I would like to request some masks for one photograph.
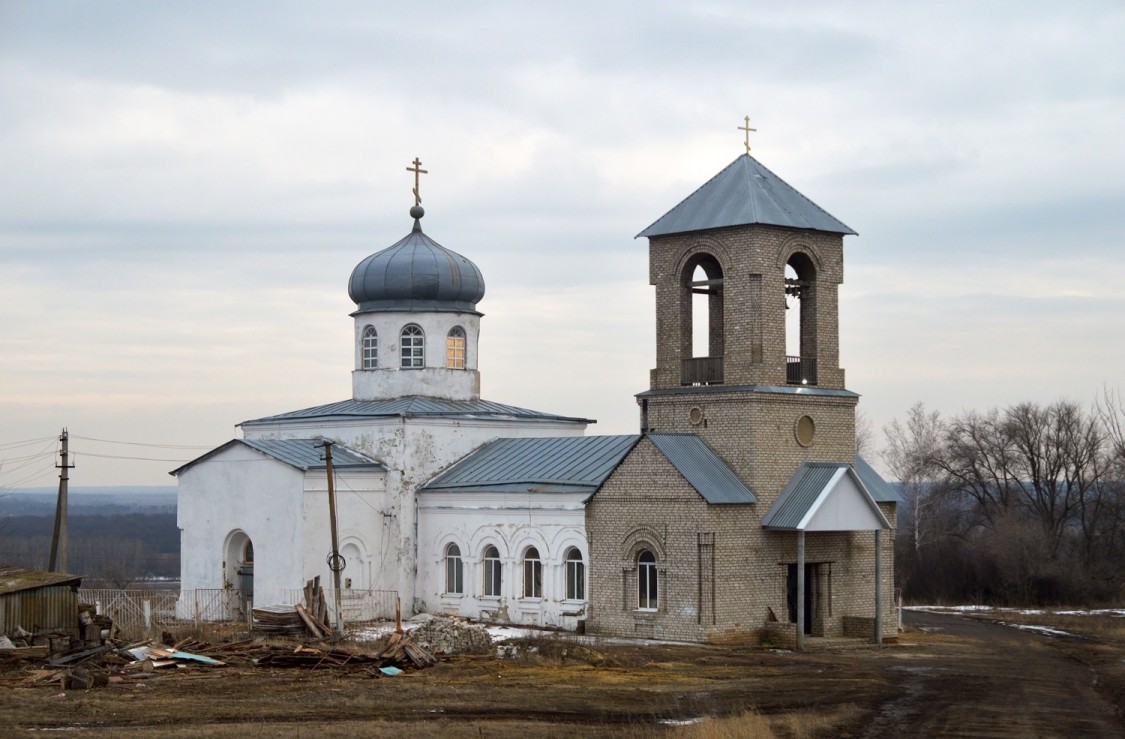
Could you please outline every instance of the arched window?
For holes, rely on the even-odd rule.
[[[253,542],[247,539],[243,549],[243,564],[252,565],[254,561]]]
[[[817,384],[817,351],[816,292],[815,286],[816,276],[815,266],[807,253],[795,252],[788,260],[785,267],[784,289],[786,309],[786,346],[787,384]]]
[[[565,561],[566,589],[566,599],[573,600],[585,600],[585,567],[581,553],[577,548],[573,547],[567,551]]]
[[[485,548],[483,559],[484,567],[484,580],[483,595],[488,596],[499,597],[502,592],[501,588],[502,584],[502,565],[497,548],[491,545]]]
[[[539,557],[539,553],[535,547],[529,547],[525,553],[523,563],[523,572],[524,576],[523,595],[527,598],[542,598],[542,563]]]
[[[377,355],[378,357],[378,338],[376,330],[373,326],[368,326],[363,330],[362,343],[362,369],[367,370],[376,369],[378,365]]]
[[[681,276],[681,283],[683,288],[680,348],[685,359],[681,367],[681,384],[688,385],[722,384],[724,380],[723,357],[725,349],[724,320],[724,275],[722,267],[715,256],[704,252],[697,253],[686,263]]]
[[[419,326],[411,324],[404,327],[401,333],[400,347],[401,363],[401,368],[424,368],[424,333]]]
[[[650,551],[646,549],[640,551],[637,558],[638,586],[638,609],[643,610],[656,610],[658,606],[658,578],[655,555]]]
[[[463,566],[460,549],[456,544],[449,544],[446,549],[445,558],[446,583],[445,592],[448,594],[463,594]]]
[[[450,330],[447,336],[447,367],[454,369],[465,369],[466,363],[466,335],[464,330],[461,326],[456,326]]]

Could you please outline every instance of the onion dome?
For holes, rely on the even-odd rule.
[[[438,244],[423,233],[420,224],[425,209],[416,204],[409,212],[415,220],[411,233],[395,244],[362,260],[353,270],[349,283],[349,295],[358,307],[357,313],[404,311],[427,312],[477,312],[474,308],[485,292],[484,280],[479,269],[471,260]]]

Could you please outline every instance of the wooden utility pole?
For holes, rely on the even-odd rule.
[[[346,564],[339,554],[337,524],[336,504],[334,488],[334,471],[331,451],[333,442],[324,439],[318,446],[322,446],[325,450],[325,454],[331,537],[331,551],[328,558],[328,564],[333,574],[335,611],[335,632],[337,636],[343,636],[344,626],[342,613],[341,572]]]
[[[55,466],[61,470],[51,548],[49,571],[54,572],[65,572],[67,567],[68,517],[68,470],[74,468],[74,464],[68,464],[68,431],[64,427],[59,438],[60,444],[61,463]]]

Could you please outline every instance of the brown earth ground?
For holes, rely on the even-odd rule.
[[[149,678],[85,691],[21,685],[27,667],[0,671],[0,734],[5,736],[64,730],[91,736],[182,737],[275,736],[344,737],[348,736],[589,737],[613,736],[778,737],[1125,736],[1125,619],[1109,617],[1015,617],[1020,623],[1049,622],[1076,635],[1047,636],[993,623],[998,614],[977,614],[971,618],[908,612],[898,643],[884,646],[814,644],[802,654],[753,646],[578,644],[550,636],[529,640],[516,658],[454,656],[429,669],[386,678],[370,668],[280,669],[239,665],[160,672]]]

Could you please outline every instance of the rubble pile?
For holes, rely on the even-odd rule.
[[[456,618],[446,617],[434,617],[411,631],[410,635],[415,642],[429,648],[432,652],[440,654],[489,654],[492,650],[492,639],[485,627]]]

